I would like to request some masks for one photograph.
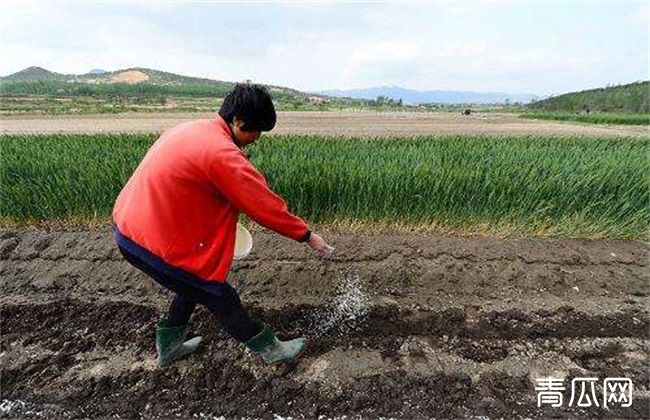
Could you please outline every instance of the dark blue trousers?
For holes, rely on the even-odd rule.
[[[168,320],[173,327],[187,324],[197,304],[203,305],[215,315],[228,333],[241,342],[246,342],[262,331],[263,324],[251,318],[243,306],[237,291],[226,282],[222,283],[204,280],[184,270],[174,267],[123,235],[115,228],[115,240],[121,253],[129,263],[149,276],[155,281],[175,293],[170,306]]]

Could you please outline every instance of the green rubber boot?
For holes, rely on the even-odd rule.
[[[171,363],[183,357],[196,351],[203,338],[198,336],[186,341],[185,340],[188,331],[188,324],[181,326],[170,326],[167,319],[163,318],[157,325],[156,330],[156,339],[157,361],[158,367],[162,367]]]
[[[302,337],[286,341],[280,341],[268,325],[264,324],[262,331],[244,344],[256,354],[260,355],[265,363],[270,364],[296,358],[303,350],[306,344],[306,339]]]

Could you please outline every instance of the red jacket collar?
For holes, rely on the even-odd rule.
[[[215,122],[222,130],[231,140],[235,145],[241,149],[241,147],[238,143],[230,126],[220,115],[216,115],[218,116],[214,119]]]

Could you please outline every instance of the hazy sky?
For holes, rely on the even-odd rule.
[[[188,75],[232,81],[251,79],[256,82],[281,85],[307,90],[395,85],[422,90],[443,89],[549,94],[649,79],[649,7],[647,2],[620,1],[604,2],[549,1],[543,2],[384,2],[380,3],[340,2],[209,3],[205,2],[32,2],[3,0],[0,4],[1,46],[0,55],[0,75],[6,75],[33,65],[64,73],[85,73],[94,68],[113,70],[131,67],[146,67]]]

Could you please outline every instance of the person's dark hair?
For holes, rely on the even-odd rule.
[[[219,114],[229,125],[235,117],[244,122],[244,125],[240,128],[245,131],[269,131],[276,125],[276,114],[272,100],[270,95],[265,87],[253,84],[237,84],[234,88],[225,98],[220,109]]]

